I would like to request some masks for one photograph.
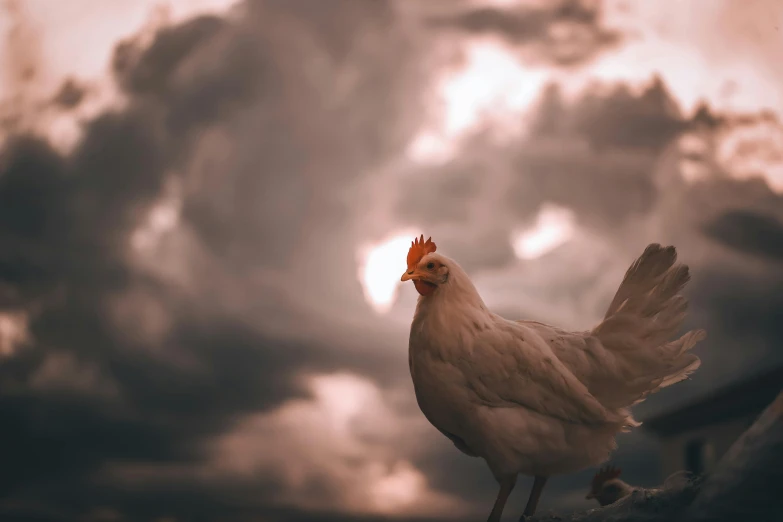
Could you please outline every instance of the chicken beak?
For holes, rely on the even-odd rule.
[[[404,282],[410,280],[411,280],[417,277],[416,271],[415,270],[411,270],[403,273],[401,277],[401,281]]]
[[[417,269],[413,269],[405,272],[401,277],[401,281],[404,282],[410,280],[415,280],[424,278],[425,279],[427,278],[427,274],[422,272]]]

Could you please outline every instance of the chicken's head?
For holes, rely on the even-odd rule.
[[[596,499],[603,506],[611,504],[622,498],[630,492],[631,488],[618,478],[621,473],[621,469],[611,466],[607,466],[598,471],[593,478],[590,492],[587,494],[586,499]]]
[[[407,256],[407,271],[401,276],[401,281],[412,280],[419,294],[423,296],[432,295],[440,286],[448,281],[449,269],[443,257],[435,253],[437,245],[429,238],[425,243],[423,235],[413,241]]]

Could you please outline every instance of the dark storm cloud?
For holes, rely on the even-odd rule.
[[[651,175],[654,165],[655,156],[620,152],[599,153],[579,147],[559,146],[555,144],[533,144],[519,151],[515,160],[519,174],[509,193],[509,205],[519,210],[522,217],[527,217],[538,209],[541,203],[547,201],[566,206],[574,210],[586,224],[602,228],[612,227],[619,220],[648,212],[656,196]],[[612,197],[622,193],[623,198]]]
[[[56,105],[66,109],[72,109],[79,105],[84,99],[87,92],[86,88],[73,79],[67,79],[62,85],[60,89],[54,97],[52,101]]]
[[[746,210],[735,210],[724,213],[705,227],[705,233],[710,237],[728,246],[744,252],[777,261],[783,260],[783,223],[773,216],[761,214]]]
[[[523,3],[508,8],[482,7],[467,8],[453,14],[431,15],[428,23],[435,28],[450,29],[477,35],[491,35],[498,36],[519,49],[524,57],[532,61],[541,61],[561,66],[572,66],[584,64],[605,50],[619,43],[621,37],[619,33],[604,26],[602,22],[600,4],[581,0],[560,0],[532,7]]]
[[[132,39],[118,47],[113,64],[118,83],[137,100],[149,99],[167,108],[165,125],[172,134],[182,132],[195,133],[203,126],[228,119],[234,111],[263,95],[265,90],[274,88],[275,72],[263,48],[248,29],[236,30],[230,22],[217,17],[202,17],[185,22],[174,28],[162,28],[149,49],[137,49]]]
[[[187,442],[134,408],[147,406],[141,399],[157,385],[167,386],[176,381],[176,370],[155,382],[153,362],[124,352],[128,347],[122,332],[115,331],[105,317],[107,298],[134,283],[134,277],[123,259],[123,243],[137,219],[136,214],[158,193],[167,163],[153,123],[137,112],[103,115],[91,123],[81,144],[65,159],[43,143],[27,138],[13,139],[6,144],[0,181],[2,256],[3,307],[32,312],[30,331],[34,344],[20,348],[17,356],[0,364],[4,382],[20,382],[21,390],[7,390],[0,401],[9,425],[1,434],[3,455],[2,490],[5,495],[22,486],[59,476],[75,480],[106,458],[173,458],[186,452]],[[29,387],[36,370],[57,352],[69,353],[81,363],[96,364],[108,377],[119,384],[123,407],[79,394],[51,395]]]
[[[586,139],[590,145],[600,150],[609,148],[624,149],[637,149],[658,151],[684,130],[687,125],[680,113],[677,103],[660,77],[655,76],[640,95],[634,95],[626,85],[619,85],[608,95],[589,93],[581,98],[575,108],[572,125],[575,131]]]
[[[531,132],[534,137],[584,142],[599,152],[619,150],[629,153],[658,153],[692,124],[682,116],[675,99],[660,77],[655,76],[638,94],[634,94],[628,85],[622,84],[614,85],[609,88],[588,88],[574,101],[569,103],[565,101],[557,84],[552,84],[545,89],[531,125]]]
[[[7,424],[0,432],[0,515],[18,517],[53,511],[70,520],[105,506],[133,517],[176,516],[197,520],[224,514],[225,495],[182,484],[140,495],[94,484],[95,472],[114,461],[190,464],[199,459],[209,438],[225,431],[242,415],[263,411],[306,393],[295,378],[303,371],[344,369],[383,374],[385,354],[340,352],[316,342],[294,341],[222,312],[220,299],[236,298],[257,309],[288,306],[265,287],[253,288],[257,270],[288,268],[295,252],[304,269],[316,267],[339,279],[355,281],[353,250],[339,247],[346,239],[334,233],[352,217],[328,198],[375,161],[402,148],[417,111],[418,76],[410,39],[398,30],[395,13],[388,2],[334,1],[326,10],[319,2],[250,2],[230,17],[203,16],[160,30],[149,46],[134,38],[117,45],[111,67],[128,101],[124,109],[109,109],[85,125],[83,136],[72,151],[64,155],[39,138],[13,135],[0,150],[0,310],[27,313],[29,338],[0,362],[0,411]],[[182,187],[183,208],[180,226],[192,233],[216,262],[193,287],[183,288],[140,270],[130,256],[132,237],[173,179]],[[170,326],[155,340],[146,335],[145,317],[120,327],[115,316],[116,302],[140,292],[156,305]],[[334,247],[310,253],[295,241],[312,225],[313,233],[326,236]],[[212,278],[244,286],[245,293],[216,295],[209,285]],[[78,91],[64,87],[57,99],[65,107],[79,103]],[[328,295],[330,281],[323,277],[321,292]],[[342,294],[361,299],[359,288]],[[255,493],[272,487],[260,480]],[[245,507],[239,507],[236,520],[245,518]]]
[[[602,228],[612,227],[625,218],[646,214],[651,210],[657,193],[653,173],[661,153],[687,126],[679,114],[671,96],[660,80],[656,79],[638,95],[633,94],[622,84],[606,94],[588,90],[572,103],[565,102],[557,85],[551,85],[545,91],[531,123],[531,133],[524,143],[512,145],[513,180],[508,203],[525,217],[529,217],[545,201],[561,204],[575,211],[583,223]]]
[[[448,165],[428,172],[418,173],[415,179],[411,179],[410,183],[412,189],[401,193],[397,204],[399,213],[410,217],[414,220],[420,219],[431,225],[454,223],[466,223],[470,218],[469,202],[478,192],[482,185],[481,179],[475,174],[484,167],[479,163],[464,162],[459,164]]]

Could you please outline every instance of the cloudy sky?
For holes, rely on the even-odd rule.
[[[414,287],[398,285],[411,236],[424,232],[468,271],[488,305],[511,319],[530,318],[574,329],[589,328],[600,320],[628,264],[651,242],[674,244],[692,269],[690,327],[704,327],[710,336],[695,349],[704,363],[693,379],[653,396],[636,410],[642,419],[783,360],[783,68],[783,4],[774,0],[559,1],[377,0],[112,0],[4,0],[0,8],[0,519],[34,521],[120,521],[469,520],[486,517],[497,487],[484,463],[463,455],[426,422],[416,406],[407,365],[407,334],[416,299]],[[655,439],[641,431],[621,437],[616,459],[628,483],[659,484]],[[543,495],[541,510],[567,510],[590,506],[583,498],[592,472],[553,479]],[[519,481],[506,515],[519,516],[531,481]]]

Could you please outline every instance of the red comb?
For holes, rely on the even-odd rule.
[[[607,465],[606,467],[600,469],[593,477],[591,486],[593,491],[595,492],[599,491],[602,486],[606,481],[619,477],[622,469]]]
[[[420,238],[416,238],[412,243],[407,256],[407,260],[408,270],[412,270],[425,255],[436,251],[436,244],[429,238],[425,243],[423,233]]]

